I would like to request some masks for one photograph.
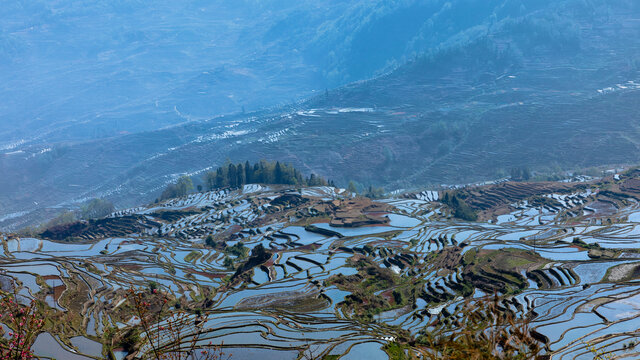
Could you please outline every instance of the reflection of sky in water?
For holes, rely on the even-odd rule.
[[[499,240],[519,240],[535,234],[539,232],[539,230],[530,230],[526,231],[516,231],[505,234],[498,237],[496,238]]]
[[[422,222],[421,220],[410,217],[404,215],[394,214],[390,214],[386,215],[390,220],[389,226],[400,227],[410,228],[418,225]]]
[[[511,214],[506,214],[508,215],[501,215],[497,216],[497,224],[501,224],[507,222],[511,222],[516,220],[516,218],[515,216]]]
[[[404,242],[415,238],[419,241],[415,248],[423,253],[442,248],[434,243],[427,247],[428,240],[444,236],[449,240],[453,234],[459,243],[465,241],[471,243],[462,252],[482,246],[487,249],[517,248],[530,251],[534,248],[519,239],[538,237],[537,252],[544,258],[555,261],[588,261],[587,252],[562,244],[556,244],[555,240],[571,241],[575,235],[590,243],[596,241],[606,247],[629,247],[640,246],[640,242],[630,236],[640,235],[640,224],[633,224],[634,219],[640,222],[640,211],[631,215],[631,223],[612,226],[575,226],[575,230],[563,224],[539,225],[539,211],[530,209],[526,215],[516,220],[513,213],[499,217],[499,224],[467,223],[450,220],[430,222],[421,225],[423,220],[399,214],[389,214],[390,223],[386,226],[368,226],[356,228],[332,227],[325,222],[314,225],[355,238],[341,242],[338,246],[361,247],[373,241],[376,245],[409,248]],[[186,282],[189,289],[193,290],[193,278],[187,278],[188,269],[210,273],[221,273],[226,270],[222,267],[223,254],[209,258],[216,250],[199,248],[200,244],[168,239],[136,240],[143,243],[121,243],[130,239],[105,239],[92,244],[55,243],[49,240],[27,239],[7,241],[9,248],[17,258],[41,257],[47,260],[33,261],[7,268],[11,275],[21,278],[32,291],[40,290],[32,276],[17,271],[59,275],[62,271],[53,260],[56,256],[82,259],[91,256],[104,257],[99,253],[106,248],[111,265],[95,264],[101,272],[113,272],[112,276],[124,286],[126,281],[134,280],[142,282],[155,281],[176,293],[181,292],[181,286],[173,282]],[[281,229],[295,243],[305,245],[316,243],[321,247],[314,250],[296,248],[284,238],[267,239],[260,235],[254,235],[242,240],[250,249],[261,243],[281,250],[274,258],[276,264],[282,264],[271,269],[276,278],[270,282],[267,272],[257,266],[250,274],[253,281],[243,289],[238,288],[215,295],[216,309],[232,309],[238,302],[253,296],[266,296],[293,291],[308,293],[322,291],[332,302],[331,306],[314,312],[313,316],[326,316],[332,321],[336,319],[335,306],[350,293],[333,287],[313,286],[307,276],[321,284],[334,274],[351,275],[358,273],[356,269],[346,266],[346,262],[353,254],[335,250],[337,238],[309,232],[301,226],[284,227],[284,223],[263,225],[262,229]],[[551,349],[559,349],[570,341],[602,327],[602,320],[592,313],[590,307],[580,307],[590,299],[616,294],[611,284],[597,284],[610,266],[623,263],[619,261],[585,262],[570,265],[581,279],[575,286],[551,289],[536,289],[535,282],[529,281],[530,288],[518,296],[524,305],[523,297],[536,297],[536,311],[541,315],[537,324],[540,332],[552,338]],[[241,327],[236,330],[226,332],[220,340],[232,345],[239,341],[273,345],[277,340],[261,337],[253,321],[259,318],[267,325],[274,317],[232,311],[226,314],[228,320]],[[347,345],[355,345],[343,358],[387,358],[375,337],[368,336],[350,338]],[[598,307],[600,313],[613,321],[640,314],[640,295]],[[387,311],[378,316],[379,321],[389,324],[411,323],[413,311]],[[335,341],[333,330],[317,330],[332,322],[307,325],[319,337]],[[452,291],[432,268],[423,278]],[[195,274],[194,278],[201,284],[216,286],[223,281]],[[391,240],[402,240],[403,242],[384,242],[377,234],[390,231],[400,232]],[[183,259],[195,250],[204,255],[194,262],[188,263]],[[166,246],[166,250],[159,250],[159,264],[153,264],[156,255],[151,253],[156,245]],[[418,297],[416,305],[419,310],[435,306]],[[141,269],[118,268],[125,264],[142,265]],[[135,250],[141,258],[118,255]],[[424,208],[411,208],[412,204],[406,203],[408,212],[428,210]],[[236,207],[238,211],[248,210],[246,201]],[[91,316],[89,328],[95,328],[98,321]],[[562,272],[557,273],[567,283],[573,282]],[[114,279],[107,278],[108,285],[115,288]],[[286,330],[289,337],[301,330]],[[163,267],[172,266],[176,273],[172,274]],[[565,331],[569,331],[564,339],[555,342]],[[550,220],[553,215],[547,213],[542,221]],[[344,354],[349,349],[343,345],[338,345]],[[53,299],[49,296],[46,301],[54,307]],[[562,228],[568,229],[567,233],[557,233]],[[596,230],[605,230],[599,233],[584,234]],[[72,260],[72,266],[78,266],[78,260]],[[274,352],[280,358],[287,353]],[[391,249],[391,254],[403,250]],[[583,290],[582,284],[592,284]],[[376,259],[383,268],[382,259]],[[605,293],[598,295],[596,288]],[[453,306],[449,302],[442,307]],[[274,327],[276,333],[282,331]]]
[[[631,222],[640,222],[640,212],[633,212],[635,213],[631,213],[628,217],[628,221]]]
[[[39,356],[48,357],[59,359],[72,360],[90,360],[91,358],[74,353],[67,350],[62,347],[51,334],[47,333],[40,333],[37,337],[33,345],[33,352]]]
[[[335,231],[345,236],[355,236],[368,235],[386,232],[396,230],[398,230],[398,228],[387,226],[368,226],[356,228],[338,227],[333,227],[326,223],[317,223],[313,225],[321,228],[330,230]]]
[[[574,272],[580,277],[582,283],[593,283],[601,281],[609,267],[620,263],[612,262],[591,262],[589,263],[579,264],[573,268]]]
[[[615,301],[604,304],[598,307],[598,312],[605,317],[611,321],[626,319],[640,315],[640,294],[627,298],[620,299]]]
[[[389,359],[388,355],[380,348],[382,347],[381,343],[375,342],[368,342],[364,343],[358,344],[352,347],[348,354],[340,358],[344,360],[359,360],[363,359],[372,360],[387,360]]]

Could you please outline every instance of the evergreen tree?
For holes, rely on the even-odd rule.
[[[194,188],[193,183],[190,177],[185,175],[185,176],[180,177],[176,183],[169,184],[165,189],[161,195],[160,200],[168,199],[178,197],[184,196]]]
[[[302,175],[299,171],[296,170],[296,179],[297,183],[303,185],[304,183],[304,179]]]
[[[208,191],[215,189],[216,187],[216,173],[212,172],[207,172],[204,177],[204,182],[206,187]]]
[[[285,183],[283,177],[283,172],[282,167],[279,162],[276,162],[275,168],[274,171],[274,182],[278,184],[282,184]]]
[[[260,162],[261,182],[271,184],[275,183],[273,177],[273,175],[272,166],[264,160],[261,160]]]
[[[354,182],[353,181],[349,181],[348,187],[347,190],[352,193],[357,193],[357,188]]]
[[[227,185],[223,170],[222,168],[218,168],[216,172],[215,180],[215,184],[217,188],[221,188]]]
[[[464,200],[459,198],[456,193],[450,195],[449,192],[445,192],[444,196],[442,198],[441,202],[449,206],[452,210],[452,214],[456,217],[464,220],[473,221],[477,220],[477,214]]]
[[[246,183],[245,178],[245,172],[242,164],[238,164],[237,169],[236,183],[238,187],[242,187]]]
[[[306,180],[299,170],[288,164],[278,162],[272,163],[263,160],[252,165],[248,161],[244,163],[234,164],[228,161],[224,166],[217,168],[215,172],[208,172],[204,177],[204,182],[209,190],[226,187],[239,187],[249,183],[299,185],[323,186],[328,184],[327,180],[322,177],[312,173]]]
[[[442,202],[445,204],[451,204],[451,202],[449,192],[445,192],[444,197],[443,195]]]
[[[245,171],[245,179],[246,183],[251,183],[255,180],[253,180],[252,168],[248,160],[245,163],[244,167]]]
[[[100,218],[106,216],[115,211],[114,205],[110,201],[103,199],[97,199],[93,199],[83,206],[81,210],[81,218],[84,219]]]
[[[177,196],[183,196],[185,195],[194,189],[193,183],[191,178],[188,176],[184,175],[179,178],[176,184],[178,188],[179,195]]]
[[[235,165],[231,163],[228,167],[227,177],[228,181],[228,185],[233,188],[238,186],[237,185],[237,169]]]
[[[264,183],[260,169],[260,167],[258,163],[256,163],[255,165],[254,163],[253,170],[252,181],[258,183]]]

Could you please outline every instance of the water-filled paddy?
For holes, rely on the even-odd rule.
[[[159,289],[186,299],[210,299],[207,339],[217,344],[222,342],[234,359],[253,358],[293,359],[310,346],[319,353],[341,355],[343,359],[387,359],[382,346],[395,336],[388,326],[400,326],[414,336],[429,322],[455,306],[462,299],[456,289],[465,281],[461,259],[451,265],[456,269],[445,274],[429,266],[432,256],[465,243],[460,255],[475,251],[519,251],[527,255],[516,260],[499,258],[504,266],[520,266],[517,272],[523,279],[524,287],[515,298],[524,308],[537,312],[532,325],[549,338],[551,347],[559,357],[581,351],[575,341],[602,341],[612,334],[630,330],[640,312],[639,289],[607,282],[608,269],[629,262],[618,258],[601,260],[590,259],[588,250],[570,244],[576,235],[588,244],[598,243],[612,249],[636,249],[640,243],[640,213],[634,211],[622,223],[594,226],[592,220],[568,224],[551,213],[529,208],[499,217],[497,223],[471,223],[438,217],[438,204],[421,200],[393,199],[384,202],[397,207],[388,214],[390,222],[384,226],[334,227],[325,222],[314,222],[316,227],[338,233],[321,234],[305,230],[304,224],[289,225],[290,220],[301,221],[293,212],[282,218],[270,217],[266,204],[279,195],[258,187],[245,187],[244,194],[229,192],[201,194],[169,202],[151,209],[139,208],[131,213],[150,214],[158,210],[176,210],[208,207],[206,211],[162,223],[159,228],[148,228],[146,235],[105,238],[84,243],[66,243],[29,238],[6,240],[0,257],[5,275],[21,283],[20,294],[26,297],[41,297],[56,312],[79,307],[62,294],[63,289],[85,301],[92,299],[81,314],[84,335],[101,337],[106,326],[117,325],[104,304],[122,305],[123,299],[113,294],[130,286],[145,287],[154,282]],[[376,267],[393,272],[405,287],[415,283],[430,296],[397,295],[410,301],[400,306],[375,313],[376,323],[367,323],[342,306],[352,293],[328,281],[338,278],[351,278],[366,283],[367,272]],[[74,333],[69,339],[79,352],[63,347],[51,334],[42,333],[34,348],[39,355],[82,359],[102,352],[100,344]],[[231,281],[232,276],[259,244],[272,253],[268,261],[252,268],[245,279]],[[224,250],[205,246],[204,237],[228,231],[227,246],[243,243],[248,252],[242,257]],[[331,199],[341,195],[323,188],[314,188],[306,194]],[[376,288],[373,296],[394,304],[392,289]],[[262,195],[267,199],[256,205],[246,199]],[[357,261],[369,259],[367,270],[358,270]],[[479,297],[487,292],[476,288],[471,296]]]

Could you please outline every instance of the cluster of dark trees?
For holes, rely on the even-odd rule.
[[[367,198],[374,199],[383,198],[385,193],[384,188],[380,187],[376,187],[372,185],[366,187],[361,184],[357,183],[351,180],[348,185],[347,190],[348,191]]]
[[[528,181],[531,177],[531,173],[529,169],[525,167],[515,167],[517,168],[512,168],[510,172],[511,179],[515,181]]]
[[[376,199],[383,198],[385,193],[384,188],[380,187],[375,187],[371,185],[370,185],[362,195],[363,196],[372,199]]]
[[[301,172],[291,165],[278,162],[271,162],[262,160],[254,165],[248,162],[235,164],[229,162],[213,171],[207,172],[204,176],[203,181],[208,190],[213,190],[227,187],[236,188],[251,183],[292,185],[305,186],[336,186],[332,181],[328,181],[324,178],[315,174],[304,177]],[[174,183],[168,185],[156,201],[160,201],[173,198],[184,196],[194,189],[193,180],[187,175],[181,177]],[[198,191],[202,191],[202,186],[198,184]]]
[[[295,185],[306,186],[324,186],[329,185],[334,186],[333,181],[328,181],[322,177],[313,174],[305,178],[300,171],[295,168],[291,165],[278,162],[269,162],[263,160],[252,165],[248,162],[235,164],[229,163],[205,174],[204,179],[206,187],[210,190],[227,187],[239,187],[250,183],[273,184]]]
[[[176,183],[169,184],[162,193],[159,200],[164,200],[183,196],[189,193],[193,188],[193,183],[190,177],[185,175],[179,178]]]
[[[273,184],[303,186],[336,186],[334,182],[312,173],[307,178],[297,169],[290,164],[282,163],[278,161],[273,162],[262,160],[256,163],[247,162],[234,164],[228,161],[225,165],[219,167],[214,171],[207,172],[202,179],[207,190],[214,190],[228,187],[235,188],[251,183],[264,184]],[[174,183],[168,185],[156,201],[179,197],[186,195],[194,189],[192,179],[188,176],[182,176]],[[370,185],[366,186],[350,180],[347,191],[366,197],[374,199],[383,197],[385,193],[383,188]],[[202,186],[198,184],[198,191],[202,191]]]
[[[449,206],[452,210],[452,214],[456,217],[465,220],[469,221],[473,221],[477,220],[477,214],[463,199],[459,198],[455,192],[450,193],[446,191],[443,197],[442,196],[441,202]]]
[[[109,201],[105,199],[94,198],[82,206],[80,213],[80,217],[85,220],[92,219],[101,218],[106,216],[114,212],[115,210],[114,204]]]

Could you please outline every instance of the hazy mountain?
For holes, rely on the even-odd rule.
[[[449,1],[437,0],[371,1],[192,1],[179,3],[166,1],[16,1],[4,5],[0,20],[0,97],[0,150],[16,150],[25,145],[87,140],[156,129],[190,121],[289,103],[325,89],[368,78],[392,69],[422,54],[436,52],[457,42],[492,32],[505,20],[530,16],[538,11],[553,11],[565,22],[571,21],[558,15],[560,11],[594,11],[591,3],[573,2],[575,8],[563,9],[553,1],[481,1],[471,0]],[[572,37],[577,29],[569,27],[557,29],[568,32],[562,36]]]
[[[255,110],[262,107],[291,102],[326,86],[321,68],[309,63],[297,48],[314,35],[310,31],[351,5],[338,2],[318,4],[311,1],[98,1],[17,1],[4,4],[0,20],[0,135],[0,149],[15,150],[26,144],[84,140],[152,130],[193,120],[204,119],[221,114]],[[313,14],[314,21],[282,28],[281,22],[296,13]],[[284,32],[273,38],[279,28]]]
[[[201,49],[195,40],[192,54],[171,65],[153,61],[154,53],[141,52],[137,65],[158,68],[146,76],[165,92],[155,98],[142,90],[139,98],[106,84],[103,88],[142,105],[118,107],[118,125],[134,127],[125,131],[153,130],[134,134],[117,134],[109,138],[48,145],[22,145],[1,156],[0,165],[4,174],[0,203],[4,215],[79,201],[87,197],[109,197],[122,206],[154,199],[161,188],[181,173],[195,174],[225,161],[226,157],[239,161],[267,158],[293,162],[300,168],[344,183],[347,179],[395,188],[481,180],[505,176],[513,166],[528,166],[537,171],[585,166],[637,162],[639,96],[640,6],[634,1],[366,1],[320,5],[302,2],[241,2],[220,18],[229,19],[244,6],[255,11],[241,15],[254,26],[237,32],[237,38],[219,40],[263,45],[263,52],[247,50],[236,65],[204,66],[195,74],[185,70],[183,83],[171,80],[182,65],[223,52],[220,59],[229,59],[240,50]],[[252,113],[214,118],[159,130],[152,129],[185,121],[165,118],[158,114],[200,119],[213,112],[211,99],[232,88],[255,101],[247,110],[305,93],[320,83],[323,87],[371,77],[375,78],[324,91],[304,102]],[[113,109],[113,99],[97,91],[90,113],[86,130],[96,127],[94,108]],[[132,44],[130,51],[113,55],[113,68],[123,68],[122,62],[133,61],[136,47]],[[248,90],[240,84],[247,73],[233,70],[241,67],[263,82]],[[71,104],[82,104],[76,93],[57,90],[55,94]],[[24,123],[29,132],[44,133],[35,120]],[[87,137],[59,130],[57,140]],[[10,219],[17,226],[40,216],[32,215]],[[29,105],[6,106],[8,112],[35,109]],[[91,81],[94,85],[112,77],[105,71]],[[171,39],[176,50],[189,41]],[[35,101],[37,97],[21,95],[23,100]],[[61,75],[49,70],[53,82]],[[85,129],[74,123],[73,131]],[[168,78],[158,80],[163,70]],[[50,106],[62,112],[65,106]]]

